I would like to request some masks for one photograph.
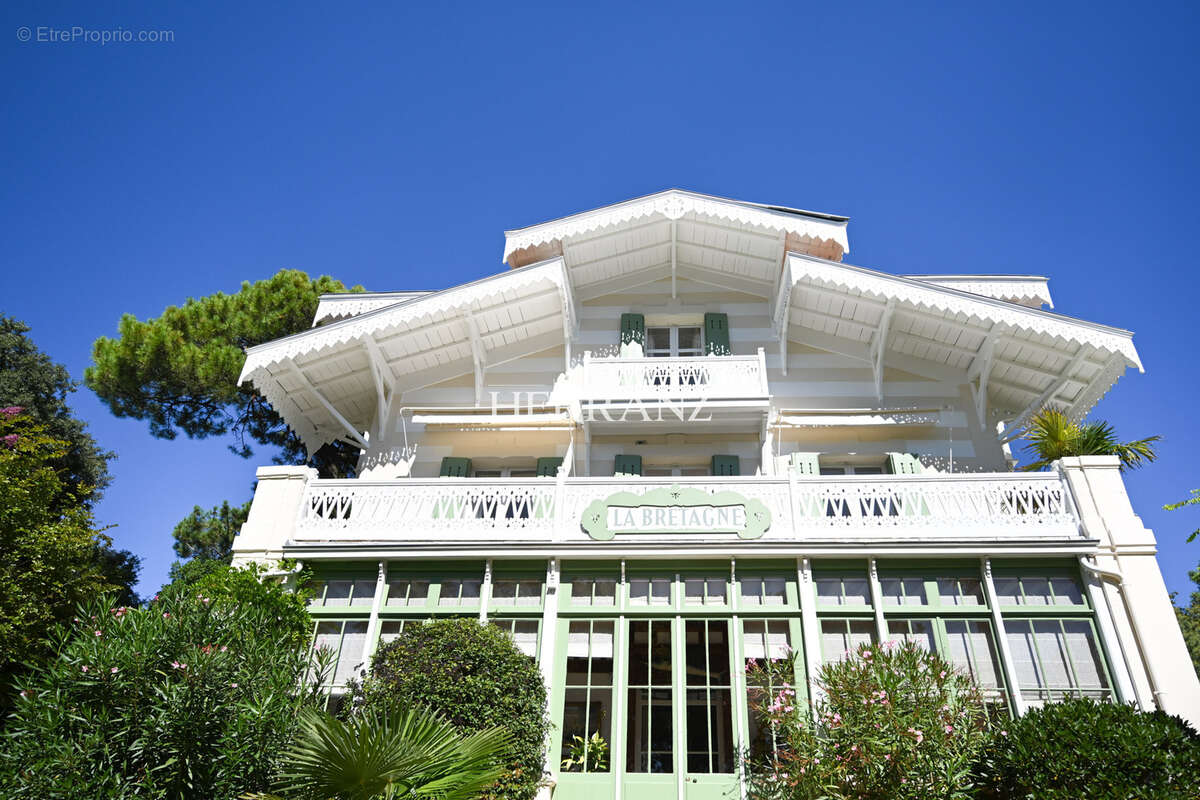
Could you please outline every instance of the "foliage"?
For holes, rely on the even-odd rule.
[[[30,672],[22,680],[20,697],[0,743],[0,797],[62,800],[125,800],[135,798],[232,798],[246,790],[266,790],[303,709],[317,705],[322,699],[312,683],[307,683],[309,626],[303,597],[290,594],[274,583],[260,582],[255,572],[202,564],[189,578],[170,584],[144,608],[129,608],[96,601],[81,607],[76,619],[52,632],[55,656],[44,668]]]
[[[1102,421],[1071,423],[1064,413],[1052,408],[1044,408],[1033,416],[1023,438],[1027,440],[1037,457],[1037,461],[1023,467],[1026,472],[1047,469],[1051,463],[1061,458],[1094,455],[1114,455],[1119,458],[1121,470],[1135,469],[1157,459],[1155,444],[1162,439],[1157,435],[1128,442],[1119,442],[1110,423]]]
[[[86,424],[75,417],[66,402],[68,395],[76,391],[79,384],[71,379],[65,367],[52,361],[47,355],[41,352],[27,335],[30,328],[24,323],[0,313],[0,407],[20,407],[36,422],[42,424],[48,436],[64,443],[64,452],[52,462],[74,504],[91,505],[110,482],[107,464],[115,455],[101,449],[86,429]]]
[[[190,514],[177,524],[173,531],[175,553],[182,558],[198,558],[228,562],[231,558],[234,538],[247,518],[251,504],[250,500],[240,506],[231,506],[227,500],[220,505],[204,511],[200,506],[195,506]]]
[[[1009,724],[1007,736],[997,736],[987,760],[988,790],[981,796],[1002,799],[1035,797],[1041,800],[1074,800],[1078,798],[1136,798],[1143,800],[1200,797],[1200,736],[1182,720],[1159,711],[1143,713],[1130,706],[1095,702],[1089,699],[1073,699],[1035,709]]]
[[[395,640],[380,647],[372,662],[372,671],[356,694],[356,701],[364,712],[383,713],[416,705],[426,706],[466,733],[501,725],[512,734],[512,743],[506,753],[506,772],[484,797],[520,800],[533,797],[542,779],[547,728],[545,687],[536,663],[518,651],[507,635],[496,628],[467,619],[448,619],[407,626]]]
[[[470,800],[492,785],[503,772],[497,761],[511,745],[511,735],[501,727],[490,728],[470,735],[460,734],[454,727],[426,709],[415,707],[385,715],[363,714],[346,723],[312,710],[302,716],[297,739],[285,755],[280,792],[291,800],[364,800],[402,798],[436,798],[440,800]]]
[[[1190,604],[1186,607],[1176,607],[1175,610],[1180,628],[1194,667],[1198,675],[1200,675],[1200,565],[1196,569],[1190,570],[1189,577],[1197,589],[1190,594]]]
[[[136,560],[111,550],[109,538],[94,527],[90,509],[77,502],[57,469],[71,445],[48,434],[46,425],[33,421],[28,415],[11,408],[0,410],[0,679],[4,688],[0,708],[7,703],[7,685],[23,665],[50,653],[45,637],[51,627],[70,618],[77,604],[109,590],[131,596],[130,584],[136,579]],[[123,560],[117,566],[103,561],[109,557]]]
[[[748,796],[773,800],[841,798],[902,800],[906,798],[971,798],[975,781],[972,770],[987,743],[989,724],[981,693],[971,679],[937,656],[911,644],[863,645],[843,662],[826,664],[818,676],[825,698],[817,704],[817,725],[795,700],[795,692],[787,682],[795,668],[789,659],[753,661],[748,668],[748,685],[758,689],[752,709],[763,727],[772,731],[778,746],[765,753],[745,757]]]
[[[600,772],[608,770],[609,754],[609,744],[597,730],[587,739],[579,735],[574,735],[568,745],[568,757],[563,759],[561,766],[563,771],[583,771]]]
[[[1165,505],[1163,510],[1177,510],[1184,507],[1194,505],[1200,505],[1200,489],[1193,489],[1189,498],[1179,502]],[[1191,544],[1200,534],[1200,527],[1189,535],[1187,542]]]
[[[282,449],[281,463],[305,463],[304,443],[286,427],[276,412],[252,389],[237,385],[246,348],[305,330],[310,326],[321,294],[347,291],[342,283],[325,275],[313,280],[298,270],[282,270],[271,278],[253,283],[243,282],[240,291],[230,296],[221,292],[166,308],[160,317],[143,321],[127,314],[120,319],[118,338],[101,337],[93,344],[93,364],[85,372],[85,382],[104,401],[115,416],[148,420],[152,435],[173,440],[180,432],[194,438],[233,434],[232,451],[246,457],[252,452],[248,441]],[[353,466],[357,453],[347,446],[326,446],[311,459],[325,475],[338,477]]]

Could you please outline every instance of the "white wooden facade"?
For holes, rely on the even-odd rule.
[[[242,378],[263,394],[311,449],[340,440],[360,447],[359,478],[328,481],[303,468],[263,468],[249,519],[234,547],[237,561],[298,558],[324,574],[332,602],[317,602],[321,641],[349,648],[343,678],[405,622],[439,613],[467,613],[500,622],[538,659],[550,686],[554,733],[548,765],[561,795],[631,797],[669,790],[679,797],[720,796],[726,762],[688,749],[691,706],[680,676],[665,710],[615,699],[661,691],[633,680],[638,641],[663,635],[683,662],[698,636],[732,660],[731,678],[710,674],[705,690],[728,714],[728,741],[737,747],[753,733],[738,676],[743,658],[785,645],[803,653],[807,688],[835,642],[922,636],[951,655],[984,646],[988,687],[1014,711],[1075,691],[1168,710],[1200,723],[1200,693],[1154,555],[1154,538],[1132,511],[1114,458],[1073,459],[1044,474],[1015,472],[1009,446],[1033,411],[1050,404],[1082,419],[1128,368],[1142,369],[1130,332],[1052,313],[1046,279],[1038,276],[896,276],[847,264],[846,218],[670,191],[506,233],[503,273],[447,290],[324,297],[311,330],[248,350]],[[631,506],[629,498],[693,489],[692,497],[736,497],[768,524],[760,535],[664,526],[597,539],[589,509]],[[602,708],[614,763],[590,776],[561,772],[558,761],[563,726],[595,727],[582,709]],[[660,713],[673,723],[668,750],[656,750],[636,726]],[[576,687],[571,669],[608,662],[610,684]],[[1059,679],[1042,651],[1047,641],[1092,654],[1064,660]]]

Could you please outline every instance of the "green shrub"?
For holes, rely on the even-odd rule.
[[[406,626],[397,639],[380,647],[373,659],[371,674],[356,693],[356,708],[372,713],[388,713],[399,708],[422,705],[436,712],[462,732],[474,732],[498,725],[508,730],[514,739],[506,757],[506,773],[483,797],[525,800],[534,796],[542,780],[547,729],[545,684],[535,663],[517,650],[507,635],[494,627],[461,618]]]
[[[996,736],[985,761],[986,787],[980,797],[1004,799],[1073,800],[1080,798],[1162,800],[1200,797],[1200,736],[1181,719],[1159,711],[1145,713],[1128,706],[1075,699],[1038,708],[1009,723],[1004,733]]]
[[[806,800],[848,798],[867,800],[941,799],[964,800],[973,796],[975,782],[972,770],[987,743],[989,724],[980,692],[971,679],[937,656],[912,645],[863,645],[843,662],[823,666],[818,681],[826,698],[817,704],[817,725],[810,719],[808,709],[795,702],[795,692],[786,682],[794,667],[787,659],[751,663],[747,676],[759,729],[775,739],[775,745],[745,757],[748,796],[773,800]]]
[[[191,568],[143,609],[111,606],[101,601],[81,609],[71,623],[52,633],[55,655],[45,667],[30,672],[17,684],[21,692],[0,744],[0,796],[7,798],[114,800],[118,798],[234,798],[243,792],[268,789],[281,754],[292,737],[300,711],[322,701],[307,683],[309,622],[302,598],[260,581],[254,571],[220,567]]]

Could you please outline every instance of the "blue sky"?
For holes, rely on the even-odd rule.
[[[379,290],[444,287],[501,270],[502,231],[673,186],[725,196],[850,215],[850,262],[895,273],[1036,273],[1050,276],[1057,311],[1134,330],[1148,374],[1129,373],[1096,410],[1128,438],[1162,433],[1161,461],[1128,478],[1135,508],[1158,536],[1168,588],[1187,592],[1200,549],[1183,541],[1200,522],[1200,509],[1166,514],[1159,507],[1200,486],[1196,361],[1197,146],[1198,6],[1182,4],[978,4],[856,3],[702,4],[393,4],[385,9],[290,3],[249,9],[242,4],[6,3],[0,33],[3,64],[0,203],[4,274],[0,310],[30,322],[36,343],[80,377],[96,336],[113,334],[122,312],[151,317],[169,305],[293,267]],[[141,421],[115,419],[85,388],[72,401],[102,444],[118,453],[112,485],[97,512],[118,544],[143,556],[142,592],[158,588],[172,559],[171,528],[194,506],[248,498],[257,458],[239,460],[219,441],[155,440]],[[173,44],[36,42],[38,27],[174,31]],[[35,41],[17,41],[23,25]]]

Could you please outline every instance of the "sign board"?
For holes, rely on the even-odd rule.
[[[603,541],[612,540],[616,535],[710,533],[730,533],[744,539],[759,538],[770,526],[770,513],[762,502],[730,491],[711,493],[696,488],[675,486],[653,489],[640,495],[630,492],[619,492],[590,504],[584,512],[581,525],[591,538]]]

